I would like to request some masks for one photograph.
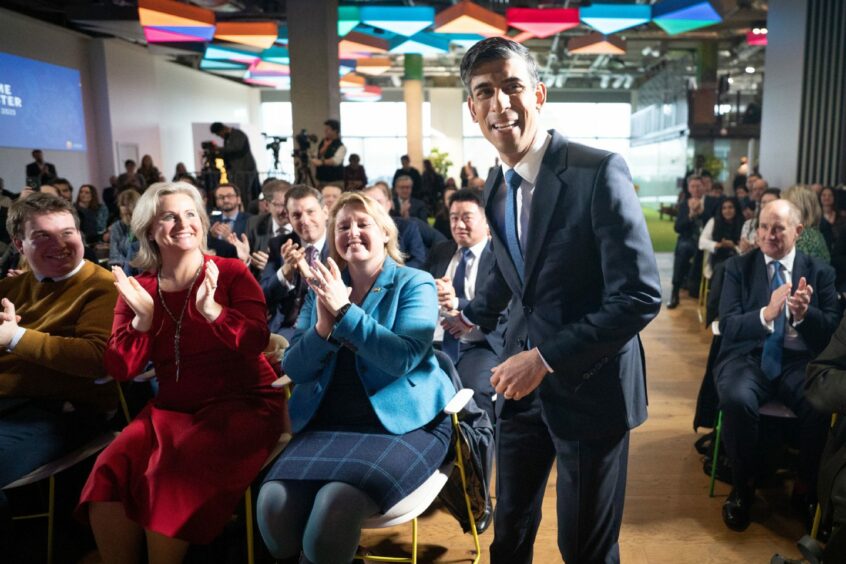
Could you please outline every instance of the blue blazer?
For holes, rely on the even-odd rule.
[[[473,322],[490,329],[494,328],[503,309],[508,308],[504,358],[536,346],[554,372],[545,377],[538,389],[548,427],[563,440],[583,440],[613,436],[635,427],[646,419],[646,395],[645,364],[639,333],[662,307],[658,271],[644,218],[625,161],[618,155],[570,142],[554,130],[541,164],[531,205],[523,278],[518,271],[507,249],[500,215],[494,205],[496,193],[504,184],[500,166],[490,173],[485,190],[486,212],[491,230],[496,266],[463,313]],[[497,410],[509,410],[514,401],[497,401]]]
[[[360,307],[353,304],[331,333],[337,344],[323,339],[314,329],[317,318],[315,294],[309,291],[297,324],[297,331],[283,361],[283,370],[296,384],[289,408],[294,433],[301,431],[313,417],[334,374],[340,346],[346,346],[355,352],[356,369],[377,416],[388,431],[395,434],[403,434],[419,428],[433,420],[455,394],[455,389],[447,376],[439,367],[433,351],[433,336],[438,314],[437,294],[433,278],[427,273],[416,269],[398,266],[390,257],[386,257],[383,269]]]

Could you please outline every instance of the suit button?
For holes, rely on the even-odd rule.
[[[526,314],[531,314],[533,311],[533,307],[531,306],[524,306],[523,309]]]

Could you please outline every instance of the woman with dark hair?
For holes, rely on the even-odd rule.
[[[821,218],[819,226],[820,231],[823,235],[830,249],[833,249],[839,230],[839,228],[843,221],[839,213],[837,195],[834,189],[829,187],[822,187],[818,193],[818,197],[821,208]]]
[[[89,184],[84,184],[79,188],[76,201],[74,205],[79,216],[80,222],[80,230],[82,233],[86,244],[90,245],[99,241],[106,230],[108,219],[108,208],[100,203],[97,191],[95,187]]]
[[[725,261],[741,252],[740,246],[741,234],[744,221],[740,205],[736,198],[727,198],[721,203],[719,212],[707,222],[700,236],[699,243],[699,249],[710,253],[710,258],[704,270],[704,275],[709,279],[711,284],[707,306],[706,320],[707,324],[716,319],[719,306],[719,297],[722,289],[723,269]]]
[[[159,170],[154,164],[151,156],[147,154],[142,157],[140,166],[138,172],[144,179],[147,186],[151,185],[158,182],[164,181],[164,177]]]

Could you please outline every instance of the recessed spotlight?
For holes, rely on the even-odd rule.
[[[745,69],[745,72],[749,74],[754,74],[756,70],[755,68],[751,66],[747,66]]]

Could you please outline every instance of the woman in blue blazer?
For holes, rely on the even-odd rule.
[[[289,406],[295,437],[268,473],[258,499],[258,523],[264,539],[274,557],[283,562],[305,561],[319,564],[351,561],[358,545],[362,521],[387,510],[422,484],[445,460],[452,428],[442,409],[456,392],[447,376],[439,368],[432,348],[438,308],[435,284],[429,273],[402,266],[395,224],[379,204],[357,191],[344,194],[333,207],[328,228],[331,257],[326,267],[317,261],[309,265],[303,255],[299,267],[310,288],[282,367],[296,385]]]

